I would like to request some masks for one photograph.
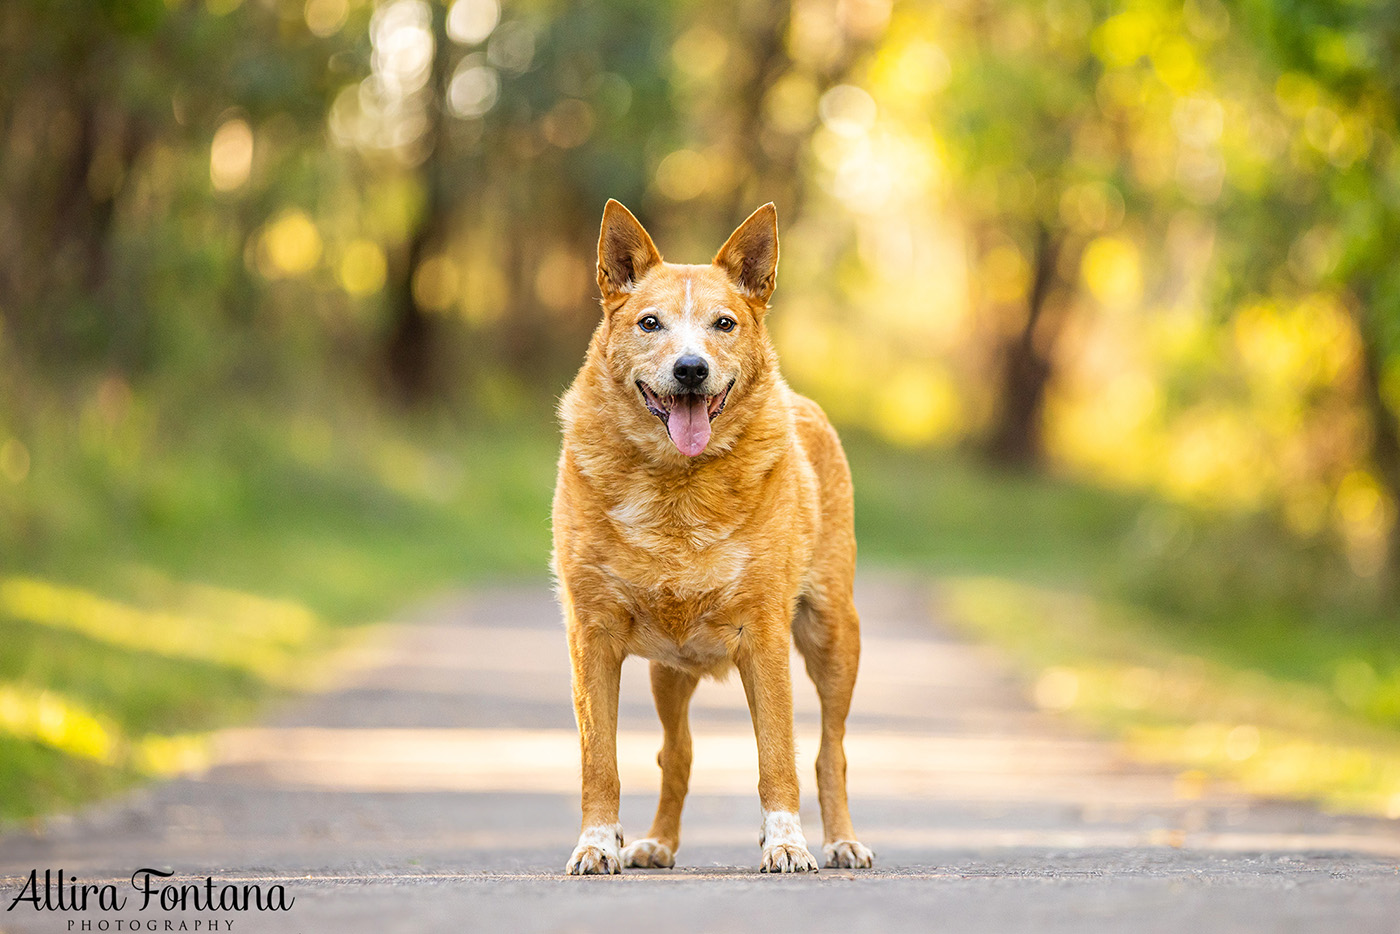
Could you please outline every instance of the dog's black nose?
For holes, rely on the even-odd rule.
[[[685,389],[693,390],[698,388],[708,376],[708,366],[704,359],[697,355],[690,354],[679,357],[674,365],[673,374],[678,383]]]

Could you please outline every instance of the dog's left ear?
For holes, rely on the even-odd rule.
[[[765,306],[774,290],[779,250],[775,204],[771,202],[759,208],[735,230],[713,260],[714,264],[724,269],[738,288]]]

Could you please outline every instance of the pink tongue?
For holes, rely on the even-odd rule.
[[[706,396],[700,395],[686,395],[674,397],[667,421],[668,434],[680,452],[689,457],[693,457],[703,452],[711,436],[711,430]]]

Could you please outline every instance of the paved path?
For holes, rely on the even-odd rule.
[[[851,810],[862,839],[877,851],[877,871],[792,877],[760,876],[754,742],[739,683],[703,683],[694,703],[695,766],[677,869],[578,879],[560,875],[577,829],[577,755],[563,636],[552,599],[544,587],[482,592],[423,611],[417,620],[383,631],[352,658],[333,687],[296,703],[263,727],[225,733],[215,768],[23,834],[0,839],[0,931],[124,930],[176,930],[217,919],[245,932],[602,931],[653,927],[669,932],[792,931],[1246,931],[1293,930],[1400,931],[1400,833],[1393,822],[1325,816],[1305,806],[1263,802],[1218,787],[1182,801],[1174,775],[1128,763],[1114,745],[1077,734],[1062,721],[1033,710],[998,659],[941,629],[931,588],[902,578],[876,576],[860,581],[865,647],[848,740]],[[296,904],[286,913],[138,910],[129,875],[146,865],[223,884],[284,884]],[[643,661],[625,666],[619,743],[628,835],[644,833],[654,804],[659,736]],[[37,913],[27,903],[3,912],[34,868],[77,875],[84,884],[114,882],[131,901],[121,912]],[[804,821],[810,841],[821,841],[811,771],[817,736],[815,693],[804,679],[796,685]]]

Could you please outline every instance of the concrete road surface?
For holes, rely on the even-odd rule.
[[[1022,690],[995,656],[950,634],[937,615],[936,586],[894,576],[865,576],[856,594],[864,619],[864,652],[847,745],[853,818],[863,840],[877,851],[877,869],[777,878],[759,873],[756,748],[738,680],[702,684],[694,704],[695,764],[677,869],[626,872],[620,878],[569,878],[561,874],[577,834],[577,751],[563,633],[546,586],[484,591],[443,603],[385,629],[348,659],[332,687],[297,701],[263,726],[222,734],[216,765],[204,772],[0,840],[0,931],[229,930],[238,932],[663,931],[1400,931],[1400,832],[1393,821],[1328,816],[1301,805],[1252,799],[1225,787],[1199,787],[1129,761],[1115,745],[1079,733],[1026,703]],[[660,743],[643,660],[629,660],[624,675],[619,752],[629,838],[646,832],[659,779],[654,755]],[[819,848],[821,832],[811,773],[817,740],[815,693],[804,677],[795,684],[803,815],[809,842]],[[43,873],[109,886],[105,897],[125,900],[119,909],[99,907],[100,888],[90,894],[88,911],[66,910]],[[146,867],[175,875],[153,875],[151,904],[143,907],[132,874]],[[244,895],[296,899],[285,912],[238,905]],[[161,885],[176,907],[161,910]]]

